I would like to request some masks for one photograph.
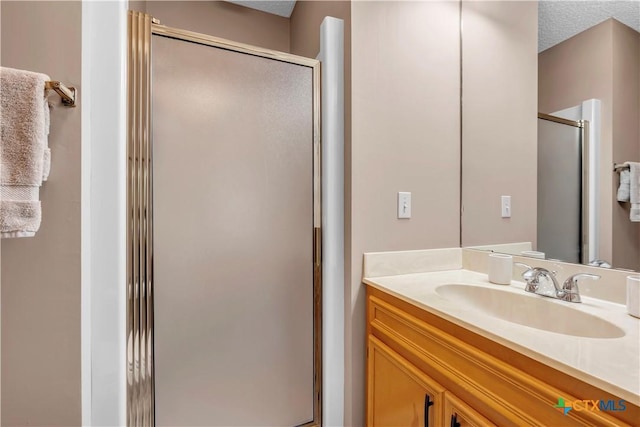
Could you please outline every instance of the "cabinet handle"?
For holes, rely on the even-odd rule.
[[[429,407],[433,406],[434,402],[430,400],[430,396],[429,394],[425,394],[424,407],[424,425],[425,427],[429,427]]]
[[[451,419],[450,426],[453,427],[460,427],[461,425],[457,420],[457,414],[453,414],[451,415]]]

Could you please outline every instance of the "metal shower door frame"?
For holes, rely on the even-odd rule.
[[[321,426],[322,366],[322,329],[321,190],[320,61],[303,57],[235,42],[203,34],[163,26],[148,14],[129,10],[128,18],[127,133],[127,303],[126,348],[127,384],[127,426],[155,426],[154,411],[154,324],[153,301],[154,288],[153,271],[153,145],[151,129],[151,61],[152,57],[151,38],[155,35],[289,63],[311,68],[313,81],[313,215],[313,250],[314,394],[313,420],[303,426]]]
[[[586,120],[575,121],[543,113],[538,113],[538,119],[549,121],[569,126],[575,127],[580,129],[581,167],[581,204],[580,235],[581,239],[580,246],[580,262],[583,264],[589,264],[589,257],[590,237],[589,232],[590,212],[589,208],[591,201],[589,195],[589,176],[590,172],[589,161],[589,122]]]

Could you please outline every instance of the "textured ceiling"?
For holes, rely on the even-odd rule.
[[[539,1],[538,13],[539,17],[538,48],[539,52],[549,48],[591,27],[612,17],[632,28],[640,32],[640,0],[614,1],[572,1],[558,0],[546,1]]]
[[[296,2],[295,0],[291,1],[271,0],[242,0],[238,1],[234,0],[226,0],[233,3],[250,8],[259,10],[284,17],[289,18],[292,12]]]

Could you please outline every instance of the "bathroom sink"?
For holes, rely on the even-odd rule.
[[[522,294],[498,289],[476,286],[453,284],[436,287],[437,294],[464,307],[489,316],[540,330],[579,337],[594,338],[619,338],[625,335],[624,331],[617,326],[603,319],[576,309],[572,307],[572,303],[564,302],[529,294],[522,290]]]

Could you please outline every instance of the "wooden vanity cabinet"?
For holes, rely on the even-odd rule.
[[[555,407],[560,397],[566,401],[605,399],[618,401],[620,398],[569,375],[541,363],[373,287],[367,285],[367,426],[375,427],[474,426],[606,426],[615,427],[640,425],[640,408],[626,401],[626,411],[615,412],[605,411],[572,410],[565,414],[563,410]],[[433,404],[429,406],[425,423],[425,400],[427,396]]]
[[[369,336],[367,352],[368,356],[368,426],[395,426],[422,427],[450,425],[452,427],[486,427],[494,425],[466,404],[438,384],[373,336]]]
[[[442,426],[443,402],[444,389],[388,347],[375,338],[370,336],[368,344],[368,394],[372,400],[368,407],[368,412],[369,425],[418,427],[429,426]]]

